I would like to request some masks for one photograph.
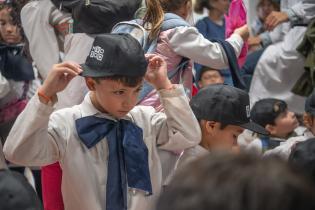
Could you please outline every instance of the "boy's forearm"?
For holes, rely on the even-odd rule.
[[[16,164],[22,165],[33,166],[40,166],[49,164],[57,161],[59,153],[56,142],[50,134],[49,136],[48,129],[49,117],[54,110],[52,106],[42,104],[36,94],[30,101],[23,112],[20,115],[13,126],[4,146],[4,153],[6,158],[10,161]]]
[[[157,142],[160,148],[171,151],[177,151],[185,149],[192,147],[196,145],[200,142],[201,138],[201,133],[199,124],[192,111],[189,105],[188,99],[185,93],[184,89],[182,85],[173,85],[174,89],[164,90],[159,91],[160,98],[164,108],[166,116],[166,120],[164,120],[161,126],[160,133]]]

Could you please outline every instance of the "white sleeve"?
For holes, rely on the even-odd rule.
[[[50,17],[51,13],[55,8],[52,3],[48,0],[44,0],[40,1],[32,1],[25,5],[21,11],[21,20],[24,32],[29,42],[30,49],[30,53],[36,65],[41,76],[45,79],[47,76],[49,71],[53,65],[60,62],[58,41],[57,40],[57,36],[54,29],[50,23]]]
[[[207,66],[217,69],[222,69],[228,67],[228,60],[224,50],[219,43],[212,42],[207,39],[201,34],[198,31],[195,27],[176,27],[169,38],[169,43],[172,48],[177,54],[187,58],[191,59],[196,62],[201,64]],[[226,40],[232,45],[234,49],[237,56],[238,57],[241,51],[243,44],[243,40],[238,34],[234,34]]]
[[[315,16],[315,1],[313,0],[302,0],[300,1],[295,1],[298,2],[291,7],[292,8],[287,8],[286,12],[287,12],[288,15],[291,22],[296,23],[294,22],[301,23],[299,22],[305,23],[309,23]]]
[[[3,77],[1,73],[0,74],[0,99],[2,98],[9,93],[10,89],[10,85],[9,83],[6,79],[6,78]]]
[[[30,166],[41,166],[48,165],[61,160],[65,152],[66,142],[66,136],[68,136],[67,120],[63,119],[57,114],[52,114],[54,110],[52,106],[44,104],[40,102],[37,94],[29,101],[26,107],[15,122],[4,145],[4,155],[9,161],[19,165]]]
[[[161,102],[163,105],[165,113],[157,112],[154,114],[151,120],[151,125],[155,128],[157,135],[156,139],[158,147],[161,149],[169,151],[176,152],[198,145],[201,139],[201,132],[199,124],[192,111],[189,105],[188,99],[185,93],[184,89],[182,85],[176,85],[176,88],[172,90],[162,90],[158,91],[160,98]]]
[[[257,138],[249,144],[246,148],[246,151],[251,154],[258,155],[262,155],[263,153],[262,148],[262,144],[260,139],[258,138]]]

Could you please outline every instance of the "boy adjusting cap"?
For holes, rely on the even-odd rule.
[[[217,84],[213,85],[210,85],[200,90],[192,99],[190,103],[192,109],[195,115],[198,120],[203,120],[219,122],[226,125],[236,125],[263,135],[268,135],[268,132],[261,126],[255,123],[250,120],[250,110],[249,95],[245,91],[226,85]]]
[[[80,76],[89,77],[94,77],[119,76],[131,76],[136,77],[145,75],[148,63],[147,62],[144,55],[144,52],[139,42],[129,34],[106,34],[102,35],[96,36],[89,54],[86,59],[85,64],[81,64],[83,71]]]

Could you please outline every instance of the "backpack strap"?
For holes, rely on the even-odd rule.
[[[164,20],[161,26],[161,27],[160,31],[162,32],[167,30],[172,29],[176,27],[185,26],[189,27],[191,25],[184,20],[184,19],[177,15],[173,13],[165,13],[164,18]]]
[[[177,15],[172,13],[165,13],[164,20],[161,27],[160,32],[161,32],[182,26],[191,26],[184,19]],[[175,69],[173,70],[168,71],[168,77],[170,80],[174,78],[179,72],[183,72],[187,68],[189,63],[189,59],[184,57]],[[143,85],[143,88],[139,96],[138,103],[139,103],[154,89],[149,83],[145,81]],[[156,39],[151,43],[150,52],[155,52],[157,44],[157,39]]]
[[[152,53],[156,52],[158,38],[151,40],[149,38],[149,33],[143,26],[143,20],[139,19],[134,20],[121,22],[114,26],[111,33],[130,33],[133,37],[137,39],[143,48],[145,53]],[[172,13],[165,13],[164,20],[161,26],[160,31],[161,32],[181,26],[190,26],[184,19],[177,15]],[[177,67],[173,70],[168,71],[168,78],[171,79],[180,72],[184,71],[187,67],[189,63],[189,58],[183,58]],[[150,84],[145,81],[143,85],[143,89],[140,93],[138,103],[142,101],[154,88]]]

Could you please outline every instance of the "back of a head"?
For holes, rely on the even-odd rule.
[[[0,209],[7,210],[41,210],[42,208],[41,203],[36,193],[24,176],[16,172],[11,171],[7,170],[0,170]]]
[[[243,154],[238,156],[230,154],[222,155],[218,155],[210,154],[210,155],[190,164],[176,175],[164,194],[161,195],[156,209],[161,210],[189,210],[193,209],[204,210],[308,210],[315,209],[315,187],[302,176],[291,168],[284,162],[275,158],[261,159]]]
[[[299,170],[303,172],[308,176],[315,182],[315,138],[312,138],[305,141],[297,143],[293,148],[290,154],[289,158],[289,162],[295,167]]]

